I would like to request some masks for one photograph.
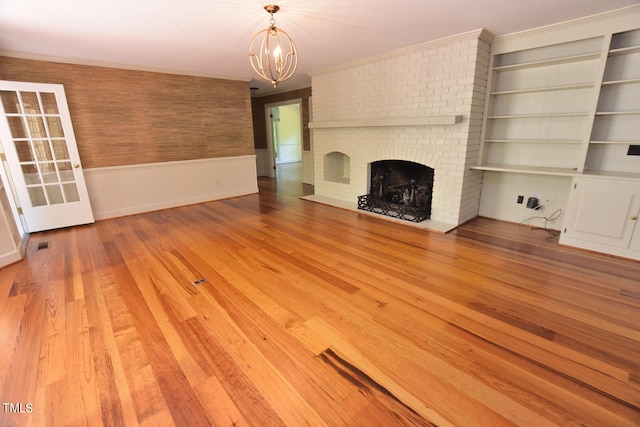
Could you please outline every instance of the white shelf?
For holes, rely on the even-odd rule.
[[[587,116],[590,114],[586,112],[572,113],[560,113],[548,112],[550,113],[538,114],[529,114],[513,115],[509,115],[489,116],[488,119],[506,119],[539,118],[546,118],[551,117],[555,118],[560,117],[574,117]]]
[[[462,115],[444,115],[440,116],[386,118],[384,119],[363,119],[343,120],[316,122],[310,122],[308,125],[310,129],[346,128],[369,127],[382,127],[405,126],[443,126],[454,125],[462,122]]]
[[[632,46],[628,47],[620,48],[610,50],[609,52],[609,56],[615,56],[629,54],[633,53],[640,52],[640,46]]]
[[[505,95],[522,94],[542,92],[548,92],[569,90],[586,89],[594,87],[594,83],[586,83],[584,84],[570,85],[552,86],[510,90],[500,91],[491,92],[490,95],[495,96]],[[640,82],[640,79],[637,81]]]
[[[632,172],[617,172],[609,171],[593,170],[589,170],[585,169],[580,175],[586,177],[599,177],[621,179],[619,178],[628,179],[634,181],[640,180],[640,172],[636,173]]]
[[[636,84],[640,83],[640,78],[635,78],[637,79],[627,79],[619,80],[607,81],[603,81],[602,85],[604,86],[617,85]]]
[[[640,111],[598,111],[600,112],[596,112],[596,116],[607,116],[626,115],[639,115]]]
[[[561,144],[583,144],[583,140],[554,140],[532,139],[488,139],[484,141],[487,143],[528,143]]]
[[[592,177],[625,178],[625,179],[636,180],[640,179],[640,172],[621,172],[605,170],[592,170],[594,169],[579,171],[575,169],[554,168],[510,165],[487,164],[483,165],[471,166],[471,170],[491,171],[507,173],[516,173],[534,175],[559,176],[572,177],[580,176],[587,177]]]
[[[638,141],[623,141],[603,140],[592,140],[588,143],[593,144],[605,144],[626,145],[640,145],[640,140]]]
[[[509,65],[497,66],[493,68],[494,71],[515,70],[515,69],[526,68],[539,67],[583,61],[596,59],[600,58],[600,52],[595,53],[590,53],[572,56],[568,56],[555,58],[529,62],[525,62]]]
[[[581,173],[576,169],[560,168],[542,167],[523,165],[490,164],[482,164],[471,167],[471,169],[476,170],[502,172],[517,173],[539,175],[562,176],[574,176]]]

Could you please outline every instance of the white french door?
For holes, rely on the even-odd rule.
[[[95,222],[93,216],[83,174],[63,85],[4,81],[0,81],[0,143],[5,154],[9,174],[29,232],[33,232]]]

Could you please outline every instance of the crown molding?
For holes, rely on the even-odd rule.
[[[199,73],[191,71],[168,69],[159,67],[137,66],[124,64],[73,58],[68,58],[38,54],[27,53],[0,49],[0,56],[19,59],[42,61],[76,65],[109,68],[134,71],[179,75],[195,77],[199,77],[228,80],[249,82],[252,78],[241,78],[234,76],[221,75],[205,73]]]
[[[308,73],[311,77],[319,75],[331,73],[386,60],[395,58],[416,52],[425,50],[431,48],[438,47],[448,43],[454,43],[460,41],[467,40],[471,38],[491,42],[493,35],[483,28],[474,30],[430,41],[403,48],[385,53],[364,58],[337,65],[316,70]]]

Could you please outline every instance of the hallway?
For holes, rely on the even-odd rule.
[[[284,163],[276,165],[276,179],[279,180],[287,181],[302,182],[303,176],[302,162],[294,162],[292,163]]]

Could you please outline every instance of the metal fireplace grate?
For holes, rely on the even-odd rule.
[[[367,211],[395,218],[413,222],[420,222],[430,218],[430,213],[427,207],[409,205],[390,202],[378,197],[368,194],[366,195],[358,196],[358,209]]]

